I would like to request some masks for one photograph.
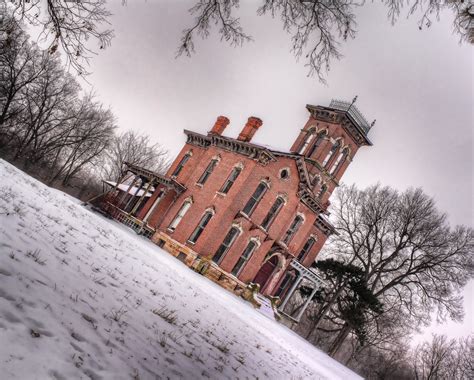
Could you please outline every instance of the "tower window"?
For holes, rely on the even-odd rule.
[[[277,197],[277,198],[267,214],[261,225],[261,227],[267,230],[271,225],[280,211],[284,204],[284,199],[281,197]]]
[[[324,160],[322,164],[325,168],[328,165],[331,159],[340,147],[340,140],[337,140],[333,145]]]
[[[215,263],[220,263],[223,257],[228,251],[238,236],[240,231],[237,227],[232,227],[228,232],[212,259]]]
[[[181,221],[191,206],[192,203],[191,200],[186,200],[183,204],[180,209],[176,215],[173,219],[168,228],[172,231],[174,231]]]
[[[205,185],[204,184],[210,176],[212,173],[214,169],[217,164],[218,160],[216,159],[212,159],[203,173],[199,179],[197,183],[201,185]]]
[[[198,239],[211,219],[213,215],[213,211],[206,211],[195,229],[191,235],[188,240],[191,243],[196,243]]]
[[[347,158],[348,154],[348,150],[346,147],[338,156],[336,160],[332,166],[330,172],[331,175],[336,175],[340,168],[343,164]]]
[[[232,171],[227,179],[224,183],[220,191],[222,193],[227,194],[238,177],[241,172],[242,169],[239,167],[234,167]]]
[[[231,272],[233,276],[237,276],[240,274],[247,263],[256,249],[257,247],[257,243],[253,240],[251,240],[246,247],[243,252],[241,256],[235,265]]]
[[[321,144],[324,138],[325,132],[320,132],[317,136],[316,140],[309,150],[307,154],[308,158],[309,157],[313,156],[317,149]]]
[[[310,237],[305,244],[299,254],[297,258],[298,261],[303,261],[308,253],[310,252],[316,241],[317,240],[313,237]]]
[[[291,240],[298,230],[301,225],[303,221],[303,217],[299,215],[297,215],[286,232],[282,241],[284,244],[288,245]]]
[[[256,189],[242,211],[248,216],[250,216],[260,201],[263,197],[267,189],[267,185],[263,182],[261,182],[257,187]]]
[[[187,162],[191,156],[191,154],[190,153],[186,153],[181,160],[178,165],[173,172],[171,176],[173,177],[177,177],[182,170],[184,166]]]
[[[315,131],[316,130],[312,129],[308,131],[306,137],[305,135],[305,139],[298,152],[299,154],[303,154],[306,149],[313,139],[314,139],[315,135]]]

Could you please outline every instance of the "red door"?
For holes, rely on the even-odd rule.
[[[275,268],[278,263],[278,259],[277,256],[274,256],[269,260],[262,266],[252,282],[260,284],[260,292],[262,292],[269,279],[273,273]]]

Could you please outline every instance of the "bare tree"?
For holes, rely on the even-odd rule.
[[[445,216],[437,210],[434,201],[419,189],[410,189],[400,193],[390,188],[377,185],[364,190],[342,186],[337,193],[337,201],[333,210],[336,228],[339,234],[327,247],[326,253],[361,269],[368,287],[383,305],[383,312],[377,316],[368,309],[358,309],[366,315],[364,321],[368,324],[367,329],[372,329],[372,339],[376,339],[381,326],[376,325],[381,317],[390,312],[412,331],[421,325],[429,323],[431,313],[436,310],[438,319],[450,318],[457,321],[461,320],[463,315],[461,290],[474,274],[473,250],[474,246],[474,234],[472,229],[462,226],[450,227]],[[326,319],[336,324],[338,332],[329,351],[334,355],[354,328],[339,302],[334,302]],[[331,292],[338,292],[339,288],[333,288]]]
[[[258,15],[270,15],[281,19],[283,27],[291,36],[291,50],[297,58],[303,57],[309,70],[309,75],[316,75],[323,83],[332,60],[341,57],[339,45],[349,38],[354,38],[356,34],[356,21],[355,10],[366,3],[362,0],[263,0],[257,10]],[[112,30],[101,28],[106,23],[110,15],[106,8],[106,0],[76,1],[46,0],[14,0],[14,13],[16,17],[42,27],[44,40],[49,41],[49,51],[54,53],[60,46],[65,53],[71,66],[81,74],[87,73],[87,62],[94,52],[84,44],[90,38],[96,39],[101,50],[109,45],[113,35]],[[184,30],[177,54],[189,55],[193,54],[195,34],[205,39],[210,33],[211,28],[215,25],[222,39],[236,46],[252,39],[243,29],[235,13],[240,4],[239,0],[198,0],[189,12],[196,17],[191,26]],[[474,42],[474,6],[470,1],[448,0],[380,0],[388,9],[388,14],[393,23],[397,20],[403,8],[408,7],[408,15],[419,15],[419,28],[429,27],[444,9],[455,14],[454,31],[465,41]]]
[[[157,143],[153,143],[148,136],[132,130],[130,130],[115,136],[108,151],[108,161],[105,167],[105,171],[102,176],[106,179],[111,179],[118,180],[121,176],[123,166],[125,162],[144,167],[155,172],[162,173],[166,171],[169,165],[169,152]]]
[[[454,339],[448,340],[445,335],[434,335],[431,342],[425,342],[417,346],[414,351],[413,360],[413,371],[415,379],[420,380],[426,380],[430,379],[437,380],[445,379],[460,380],[465,380],[472,379],[474,375],[474,368],[472,362],[472,355],[474,352],[474,338],[471,336],[457,341]]]

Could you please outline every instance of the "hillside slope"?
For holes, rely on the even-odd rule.
[[[48,188],[0,159],[0,371],[3,379],[167,379],[193,379],[202,378],[343,379],[358,378],[355,374],[306,342],[286,328],[255,311],[249,304],[197,274],[147,240],[122,226],[88,210],[76,200],[56,190]]]

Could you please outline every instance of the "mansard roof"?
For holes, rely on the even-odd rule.
[[[359,146],[366,145],[373,145],[367,135],[374,123],[370,124],[354,104],[348,102],[336,100],[332,100],[329,107],[322,106],[308,105],[306,107],[311,114],[313,118],[331,123],[335,123],[339,124],[352,136],[354,140]]]

